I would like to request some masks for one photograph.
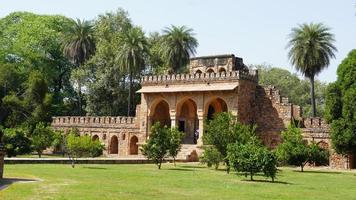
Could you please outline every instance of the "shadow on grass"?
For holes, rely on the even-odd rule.
[[[341,174],[341,172],[329,171],[312,171],[314,170],[309,171],[305,171],[301,172],[300,170],[293,170],[293,172],[306,173],[307,174],[308,173],[323,174]]]
[[[101,167],[84,167],[82,168],[89,169],[94,169],[107,170],[107,168]]]
[[[26,183],[30,183],[39,181],[40,180],[32,179],[16,178],[4,178],[0,180],[0,191],[4,189],[12,184],[17,182]]]
[[[259,183],[257,182],[265,183],[280,184],[284,184],[291,185],[293,184],[288,182],[282,181],[274,181],[274,182],[270,180],[252,180],[252,181],[248,179],[244,179],[240,181],[249,182],[253,183],[254,182]]]
[[[181,168],[197,168],[195,169],[207,168],[204,166],[197,166],[187,165],[178,166]]]
[[[179,171],[195,171],[193,169],[189,169],[179,168],[170,168],[166,170]]]

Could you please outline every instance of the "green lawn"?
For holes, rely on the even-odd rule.
[[[34,165],[5,165],[5,177],[37,179],[43,180],[35,183],[15,183],[0,192],[0,200],[23,199],[81,199],[85,200],[96,199],[289,199],[356,199],[356,172],[338,172],[311,170],[302,173],[290,168],[282,168],[276,183],[266,182],[264,177],[260,176],[254,177],[260,181],[249,182],[245,177],[234,174],[229,175],[222,171],[216,171],[197,164],[178,164],[177,168],[170,164],[163,164],[163,169],[159,170],[152,164],[140,165],[78,165],[73,170],[69,165],[41,164]]]

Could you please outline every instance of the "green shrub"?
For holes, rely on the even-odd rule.
[[[217,169],[218,169],[220,162],[222,162],[224,161],[223,157],[219,151],[213,146],[207,146],[209,147],[205,147],[204,150],[203,154],[200,159],[200,162],[203,164],[207,164],[208,167],[212,167],[214,165],[216,170]]]

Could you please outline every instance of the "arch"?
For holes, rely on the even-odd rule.
[[[214,70],[211,68],[210,67],[207,71],[207,73],[214,73]]]
[[[195,71],[195,74],[202,74],[202,71],[198,69],[198,70]]]
[[[179,130],[185,133],[185,136],[183,142],[185,144],[194,144],[197,142],[197,138],[195,138],[195,132],[198,128],[198,124],[197,109],[197,105],[192,99],[188,98],[180,101],[177,105],[176,111],[176,115],[177,125]]]
[[[149,113],[150,121],[150,126],[157,122],[161,122],[159,123],[163,126],[165,125],[169,127],[171,126],[171,122],[169,110],[169,104],[164,100],[162,99],[151,105],[150,114]]]
[[[222,68],[219,69],[219,73],[226,73],[226,69],[222,67]]]
[[[138,155],[138,144],[137,144],[138,142],[138,138],[136,136],[132,136],[130,140],[130,146],[129,144],[130,148],[130,155]]]
[[[110,154],[118,154],[118,137],[115,135],[111,137],[110,142]]]
[[[321,141],[316,144],[320,147],[320,148],[328,150],[329,148],[329,144],[328,143],[324,141]]]
[[[218,97],[216,97],[209,101],[208,102],[205,107],[205,111],[204,114],[208,120],[209,120],[213,119],[213,115],[216,113],[223,112],[228,112],[228,108],[227,104],[222,98]]]
[[[93,141],[99,140],[99,136],[98,135],[94,135],[92,138]]]

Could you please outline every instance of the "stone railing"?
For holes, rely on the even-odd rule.
[[[163,83],[176,83],[197,82],[218,81],[233,80],[248,80],[256,82],[258,82],[258,71],[256,70],[245,71],[239,70],[240,71],[235,71],[216,73],[207,73],[185,74],[175,74],[157,75],[153,75],[143,76],[141,80],[141,84],[144,85],[156,84]]]
[[[52,120],[52,124],[53,126],[70,125],[76,125],[95,124],[134,124],[136,119],[135,117],[120,117],[122,116],[114,117],[107,116],[103,117],[81,116],[62,116],[60,117],[53,117]]]
[[[330,129],[329,124],[326,123],[322,118],[318,117],[312,117],[310,118],[303,118],[302,121],[305,128],[312,128],[316,129],[315,128],[328,130]]]

